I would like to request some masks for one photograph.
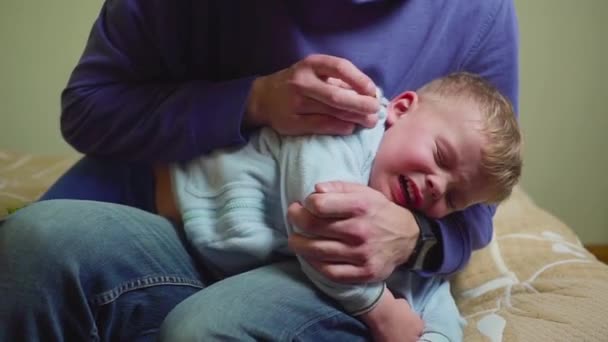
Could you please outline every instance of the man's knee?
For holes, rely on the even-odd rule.
[[[138,210],[107,203],[70,200],[51,200],[33,203],[19,210],[8,217],[0,226],[0,254],[6,263],[9,259],[14,267],[28,267],[31,271],[48,269],[57,272],[66,264],[78,264],[97,263],[112,256],[108,251],[117,248],[120,243],[125,243],[125,231],[129,225],[128,210]]]

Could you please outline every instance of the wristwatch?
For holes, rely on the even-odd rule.
[[[420,231],[416,244],[408,260],[403,266],[407,269],[417,271],[427,271],[431,272],[437,270],[443,261],[443,251],[441,237],[439,230],[438,223],[417,212],[413,212],[413,215],[419,227]]]

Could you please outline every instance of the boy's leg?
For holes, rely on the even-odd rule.
[[[32,204],[16,212],[0,224],[0,324],[0,341],[60,340],[129,341],[153,340],[164,317],[176,304],[204,287],[201,271],[184,248],[183,240],[171,223],[163,218],[135,208],[109,203],[68,200],[50,200]]]
[[[334,301],[317,290],[300,269],[299,264],[296,259],[263,267],[220,281],[193,295],[178,305],[168,316],[161,329],[161,341],[326,341],[369,341],[368,329],[359,320],[342,312]]]

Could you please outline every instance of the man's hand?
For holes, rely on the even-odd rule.
[[[316,185],[316,191],[307,198],[303,206],[298,203],[291,204],[288,210],[288,219],[307,235],[292,234],[289,239],[289,246],[297,254],[303,257],[315,268],[329,279],[337,282],[352,283],[379,281],[386,279],[393,271],[395,267],[407,261],[415,245],[419,232],[418,226],[411,212],[393,203],[379,192],[365,185],[341,182],[329,182]]]
[[[287,135],[299,135],[312,133],[346,135],[352,133],[357,124],[366,127],[373,127],[377,121],[376,113],[379,109],[379,103],[376,97],[376,87],[372,80],[348,61],[342,58],[325,55],[311,55],[288,68],[267,76],[260,77],[255,80],[248,100],[244,124],[248,126],[270,126],[280,133]]]

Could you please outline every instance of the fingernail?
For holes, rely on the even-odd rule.
[[[367,90],[368,94],[372,96],[376,96],[377,87],[372,83],[374,82],[369,82],[367,86]]]
[[[316,186],[316,191],[319,192],[323,192],[321,193],[327,192],[327,189],[324,183],[318,183]]]
[[[383,96],[383,94],[382,89],[378,87],[374,87],[374,92],[376,99],[380,100]]]
[[[368,126],[366,127],[371,128],[375,127],[378,121],[378,116],[375,114],[369,117],[368,118],[367,122],[366,122]]]

